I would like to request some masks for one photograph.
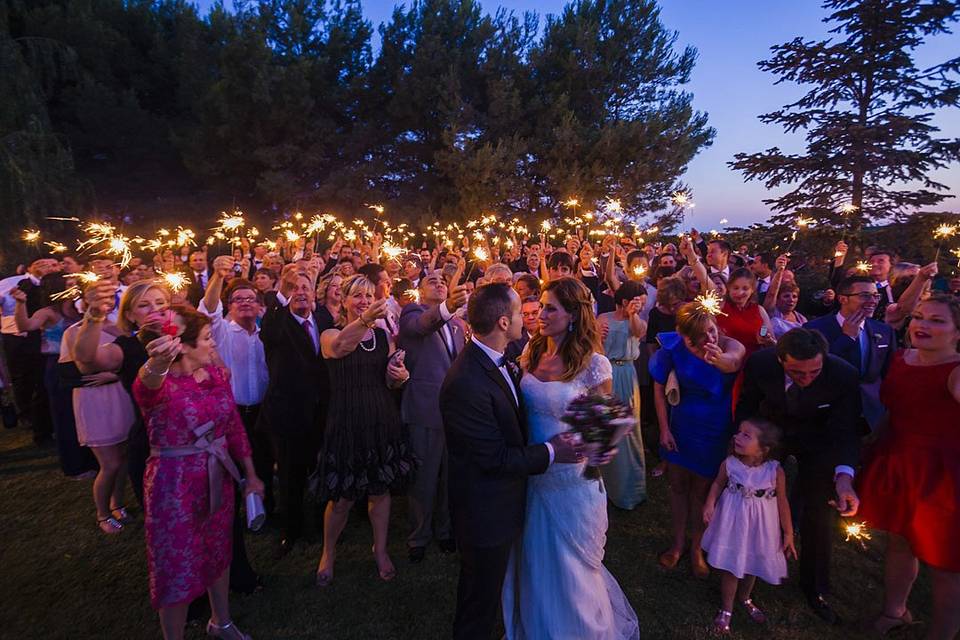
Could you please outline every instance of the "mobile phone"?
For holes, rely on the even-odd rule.
[[[398,349],[391,355],[390,360],[393,365],[396,366],[403,364],[405,355],[405,351],[401,349]]]
[[[760,328],[759,333],[760,337],[766,337],[768,332],[767,328],[765,325]]]

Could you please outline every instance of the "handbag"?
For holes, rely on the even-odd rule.
[[[667,402],[671,406],[677,406],[680,401],[680,388],[677,376],[675,370],[671,370],[667,378],[665,386],[665,394]]]

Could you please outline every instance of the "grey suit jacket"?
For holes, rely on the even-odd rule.
[[[411,377],[404,387],[401,404],[401,415],[403,422],[417,428],[443,430],[443,425],[439,409],[439,394],[441,385],[455,357],[463,350],[465,342],[465,329],[459,318],[453,317],[447,323],[453,339],[455,350],[451,357],[441,334],[441,328],[444,322],[438,305],[408,304],[400,315],[397,346],[405,351],[405,365]]]

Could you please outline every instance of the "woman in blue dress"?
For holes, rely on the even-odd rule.
[[[650,371],[654,382],[654,398],[660,432],[661,456],[668,464],[673,541],[670,547],[659,556],[659,563],[666,568],[675,568],[684,550],[688,523],[691,529],[691,566],[695,577],[705,577],[710,573],[699,544],[704,532],[703,507],[710,485],[726,455],[732,433],[731,394],[734,380],[743,363],[745,349],[739,342],[721,335],[711,312],[698,302],[684,304],[676,314],[677,331],[660,333],[657,337],[661,347],[650,360]],[[672,397],[675,392],[669,375],[675,373],[679,394],[679,401]]]
[[[646,334],[647,323],[641,316],[647,292],[640,282],[626,281],[614,294],[615,311],[602,314],[598,318],[603,338],[604,351],[613,368],[613,394],[622,402],[632,407],[636,421],[636,427],[618,446],[618,452],[610,463],[600,468],[609,501],[618,508],[630,510],[646,499],[645,465],[642,435],[640,429],[640,395],[634,363],[640,354],[641,340]]]

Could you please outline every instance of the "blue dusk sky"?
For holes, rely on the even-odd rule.
[[[792,83],[774,85],[775,76],[760,71],[755,64],[769,55],[769,47],[799,36],[810,39],[827,37],[828,26],[821,21],[826,14],[817,0],[661,0],[661,20],[667,29],[678,32],[677,49],[691,44],[700,54],[686,89],[694,94],[693,107],[708,114],[710,125],[716,129],[715,143],[692,160],[683,179],[690,187],[696,207],[692,211],[691,224],[704,229],[721,228],[720,219],[726,218],[730,226],[762,221],[770,215],[762,200],[769,195],[761,183],[743,181],[742,175],[726,166],[736,152],[753,152],[776,146],[789,153],[803,151],[803,134],[786,135],[778,126],[761,124],[756,117],[795,100],[803,94],[802,88]],[[931,39],[914,55],[920,68],[946,60],[960,52],[960,35],[956,33]],[[542,16],[560,13],[566,0],[480,0],[486,11],[493,13],[499,5],[519,13],[534,11]],[[960,137],[960,109],[938,111],[934,120],[943,137]],[[376,26],[388,20],[396,3],[390,0],[367,0],[363,3],[365,15]],[[960,195],[960,164],[935,173],[930,177],[949,186],[951,194]],[[960,204],[949,198],[939,210],[958,210]],[[205,13],[213,0],[199,0],[198,4]]]

